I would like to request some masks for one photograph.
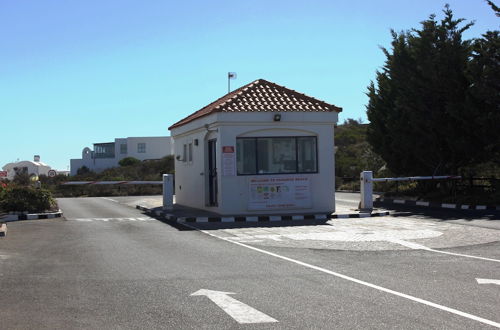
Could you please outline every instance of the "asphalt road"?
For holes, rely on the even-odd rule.
[[[76,198],[58,200],[66,218],[9,223],[8,237],[0,239],[0,328],[5,329],[245,329],[349,329],[370,328],[375,329],[406,328],[486,329],[500,327],[500,284],[479,284],[477,279],[500,279],[500,230],[445,222],[437,218],[408,216],[340,220],[313,224],[307,223],[232,226],[212,224],[190,228],[158,221],[132,208],[133,198]],[[352,203],[349,196],[339,197],[338,203]],[[201,289],[235,293],[231,295],[206,292]]]

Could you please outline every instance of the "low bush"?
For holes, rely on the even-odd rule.
[[[125,157],[119,161],[119,165],[123,167],[126,166],[130,166],[139,164],[142,162],[138,159],[133,157]]]
[[[54,200],[50,191],[43,189],[37,189],[30,187],[13,187],[5,190],[0,201],[0,207],[3,211],[10,212],[42,212],[50,210],[54,210],[57,208],[55,200]]]

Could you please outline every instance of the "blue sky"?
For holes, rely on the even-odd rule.
[[[110,142],[116,137],[169,135],[168,126],[221,96],[227,92],[227,71],[237,72],[238,78],[232,81],[232,90],[259,78],[263,78],[342,107],[341,121],[347,118],[361,118],[365,120],[366,88],[385,60],[379,46],[390,46],[390,29],[403,30],[419,27],[419,22],[435,12],[440,18],[444,4],[449,3],[456,16],[477,22],[466,34],[467,38],[478,37],[487,30],[498,29],[498,19],[483,0],[408,0],[346,1],[340,0],[310,1],[244,1],[96,0],[76,1],[26,0],[18,1],[0,0],[0,109],[2,117],[0,167],[11,161],[31,159],[35,153],[55,169],[68,169],[70,158],[80,158],[82,149],[97,142]]]

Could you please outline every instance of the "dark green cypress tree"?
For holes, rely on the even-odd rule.
[[[472,57],[469,63],[469,78],[471,82],[468,96],[469,96],[468,105],[470,109],[475,109],[475,113],[477,120],[477,129],[476,131],[478,146],[484,151],[477,155],[476,163],[488,161],[500,166],[500,101],[500,35],[499,31],[489,31],[482,36],[482,38],[474,40]]]
[[[473,23],[463,24],[464,19],[455,19],[450,8],[446,6],[444,11],[444,18],[438,22],[433,15],[421,23],[421,28],[399,33],[393,32],[392,50],[383,49],[386,56],[386,61],[381,71],[377,72],[376,81],[368,87],[369,102],[367,106],[367,113],[369,121],[368,139],[375,152],[379,153],[386,162],[389,169],[395,173],[405,175],[455,174],[461,166],[469,164],[477,150],[476,141],[471,136],[474,132],[475,111],[470,111],[467,107],[467,92],[470,84],[467,73],[468,62],[472,52],[471,42],[462,40],[462,33],[470,27]]]

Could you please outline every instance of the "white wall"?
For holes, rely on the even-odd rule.
[[[171,137],[130,137],[126,138],[116,138],[114,142],[115,144],[115,158],[92,158],[92,152],[90,148],[84,148],[82,151],[82,159],[70,159],[70,171],[71,175],[76,175],[79,168],[85,166],[91,170],[96,172],[100,172],[106,169],[119,166],[119,161],[126,157],[133,157],[141,160],[158,159],[172,154],[172,148]],[[138,143],[146,143],[146,153],[138,153]],[[122,155],[120,144],[127,144],[127,153]]]
[[[130,137],[126,139],[128,152],[127,157],[132,157],[136,158],[140,160],[153,159],[159,159],[167,155],[171,155],[171,137]],[[146,143],[146,153],[138,153],[138,143]],[[118,150],[119,152],[119,145]]]
[[[184,144],[198,139],[200,144],[194,148],[192,163],[175,160],[176,176],[176,202],[188,206],[213,211],[223,215],[251,214],[304,213],[312,212],[316,213],[329,212],[334,212],[335,208],[334,195],[335,191],[334,158],[334,126],[338,119],[338,114],[334,112],[281,112],[281,121],[273,122],[274,112],[250,112],[248,113],[217,113],[199,119],[180,127],[172,129],[171,133],[174,140],[175,155],[182,157]],[[252,211],[248,210],[249,190],[249,182],[251,178],[279,177],[283,174],[272,175],[244,176],[223,176],[221,168],[222,155],[221,146],[236,146],[236,137],[279,136],[313,136],[317,136],[318,150],[318,173],[295,175],[309,178],[312,203],[312,209]],[[206,207],[208,196],[206,168],[207,168],[207,158],[206,141],[211,138],[217,138],[218,190],[218,207]],[[209,124],[210,133],[204,126]]]
[[[203,125],[212,123],[216,118],[214,114],[201,118],[180,128],[172,130],[173,143],[175,163],[175,191],[177,203],[197,208],[203,208],[209,210],[214,209],[206,206],[208,199],[208,192],[207,188],[208,182],[208,176],[205,169],[207,162],[205,155],[207,151],[207,139],[218,138],[218,132],[214,131],[208,131]],[[182,161],[184,144],[188,145],[189,143],[193,143],[193,161]],[[194,139],[198,139],[198,146],[194,145]],[[174,138],[174,132],[179,132]]]

